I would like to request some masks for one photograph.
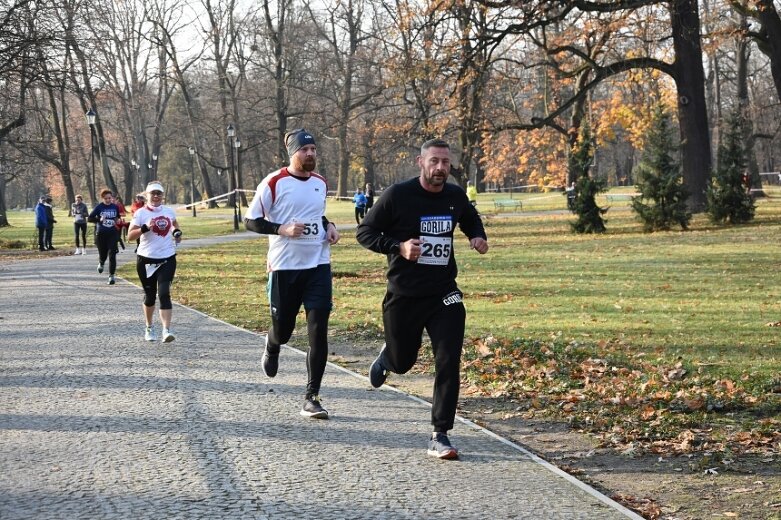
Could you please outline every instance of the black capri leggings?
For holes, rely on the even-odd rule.
[[[158,296],[161,310],[172,309],[171,292],[171,286],[176,270],[176,255],[172,256],[166,259],[157,259],[147,258],[139,255],[137,258],[137,273],[145,294],[144,299],[144,305],[148,307],[153,307]]]

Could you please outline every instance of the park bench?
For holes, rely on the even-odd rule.
[[[607,202],[630,201],[632,200],[632,198],[640,196],[640,193],[618,193],[616,194],[607,194],[606,196]]]
[[[515,210],[520,210],[522,206],[521,200],[513,199],[498,199],[494,201],[495,209],[500,212],[502,209]]]

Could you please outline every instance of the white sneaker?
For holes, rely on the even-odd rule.
[[[146,327],[144,337],[145,340],[150,342],[157,341],[157,337],[152,327]]]
[[[162,340],[164,343],[168,343],[174,341],[175,337],[168,328],[163,328]]]
[[[83,247],[81,253],[82,255],[86,255],[87,254],[86,247]]]
[[[77,247],[74,253],[72,254],[75,255],[80,255],[81,253],[81,249]]]

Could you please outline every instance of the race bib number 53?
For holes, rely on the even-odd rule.
[[[317,222],[308,222],[304,224],[304,228],[303,232],[301,236],[297,237],[300,240],[320,240],[321,229],[322,227],[321,223]]]

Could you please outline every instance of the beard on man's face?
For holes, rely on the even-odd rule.
[[[316,158],[309,156],[300,157],[297,153],[292,158],[291,162],[294,169],[302,171],[311,172],[315,170],[316,166]]]

